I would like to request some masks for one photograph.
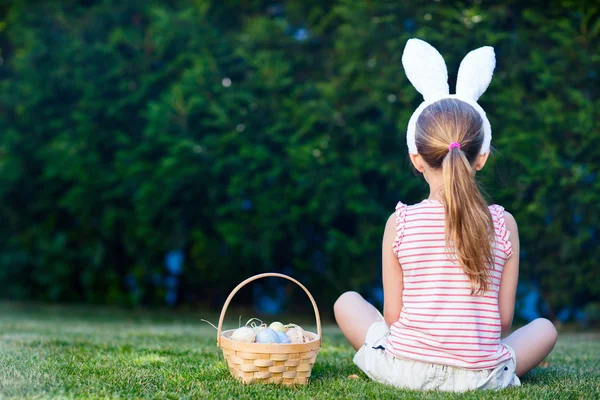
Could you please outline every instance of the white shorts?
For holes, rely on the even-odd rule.
[[[367,333],[364,346],[359,349],[353,360],[356,365],[368,376],[374,381],[402,388],[412,389],[452,391],[459,392],[478,389],[498,389],[521,385],[519,378],[515,375],[516,361],[514,350],[503,343],[513,357],[494,369],[482,370],[470,370],[451,366],[414,361],[397,358],[386,352],[385,348],[390,331],[385,322],[377,322],[370,327]]]

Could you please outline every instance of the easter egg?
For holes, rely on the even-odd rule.
[[[277,334],[279,338],[280,343],[283,344],[290,344],[291,342],[289,338],[285,333],[280,331],[276,331]]]
[[[250,327],[244,326],[237,329],[233,332],[231,336],[231,340],[249,343],[253,343],[255,340],[256,336],[255,331]]]
[[[303,330],[302,328],[297,326],[298,327],[289,328],[285,333],[288,337],[291,343],[295,344],[302,343],[303,343]]]
[[[280,322],[276,321],[269,325],[269,329],[270,328],[277,332],[285,332],[286,330],[285,326]]]
[[[259,330],[256,335],[256,342],[259,343],[266,344],[275,343],[279,343],[280,341],[279,337],[277,333],[277,332],[270,328],[265,328],[260,330]]]

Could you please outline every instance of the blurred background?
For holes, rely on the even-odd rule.
[[[441,51],[448,65],[452,92],[459,63],[468,51],[484,45],[494,46],[498,62],[491,85],[480,101],[492,122],[495,151],[480,178],[491,202],[503,205],[518,220],[521,242],[521,273],[517,315],[525,321],[541,315],[586,326],[600,323],[600,180],[600,3],[596,1],[467,1],[305,0],[301,1],[205,0],[2,1],[0,17],[0,298],[11,300],[175,308],[210,307],[218,311],[234,285],[259,272],[279,271],[297,278],[309,288],[326,314],[341,292],[354,289],[381,305],[380,248],[384,224],[398,201],[418,202],[428,195],[426,184],[409,166],[404,135],[408,119],[422,99],[405,77],[400,58],[407,38],[420,37]],[[238,301],[268,315],[284,311],[289,304],[289,284],[268,280],[243,293]]]

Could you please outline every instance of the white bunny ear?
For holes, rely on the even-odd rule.
[[[460,65],[457,78],[456,94],[461,97],[475,101],[482,95],[490,84],[495,66],[495,54],[493,48],[489,46],[485,46],[472,51],[465,56]]]
[[[437,50],[425,41],[413,38],[408,40],[405,47],[402,58],[402,63],[408,78],[415,88],[419,92],[423,95],[425,101],[438,99],[443,97],[449,95],[448,76],[446,65],[443,58]]]

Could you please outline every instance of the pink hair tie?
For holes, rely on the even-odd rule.
[[[449,151],[455,148],[456,148],[460,149],[461,147],[460,143],[456,142],[452,142],[449,146]]]

